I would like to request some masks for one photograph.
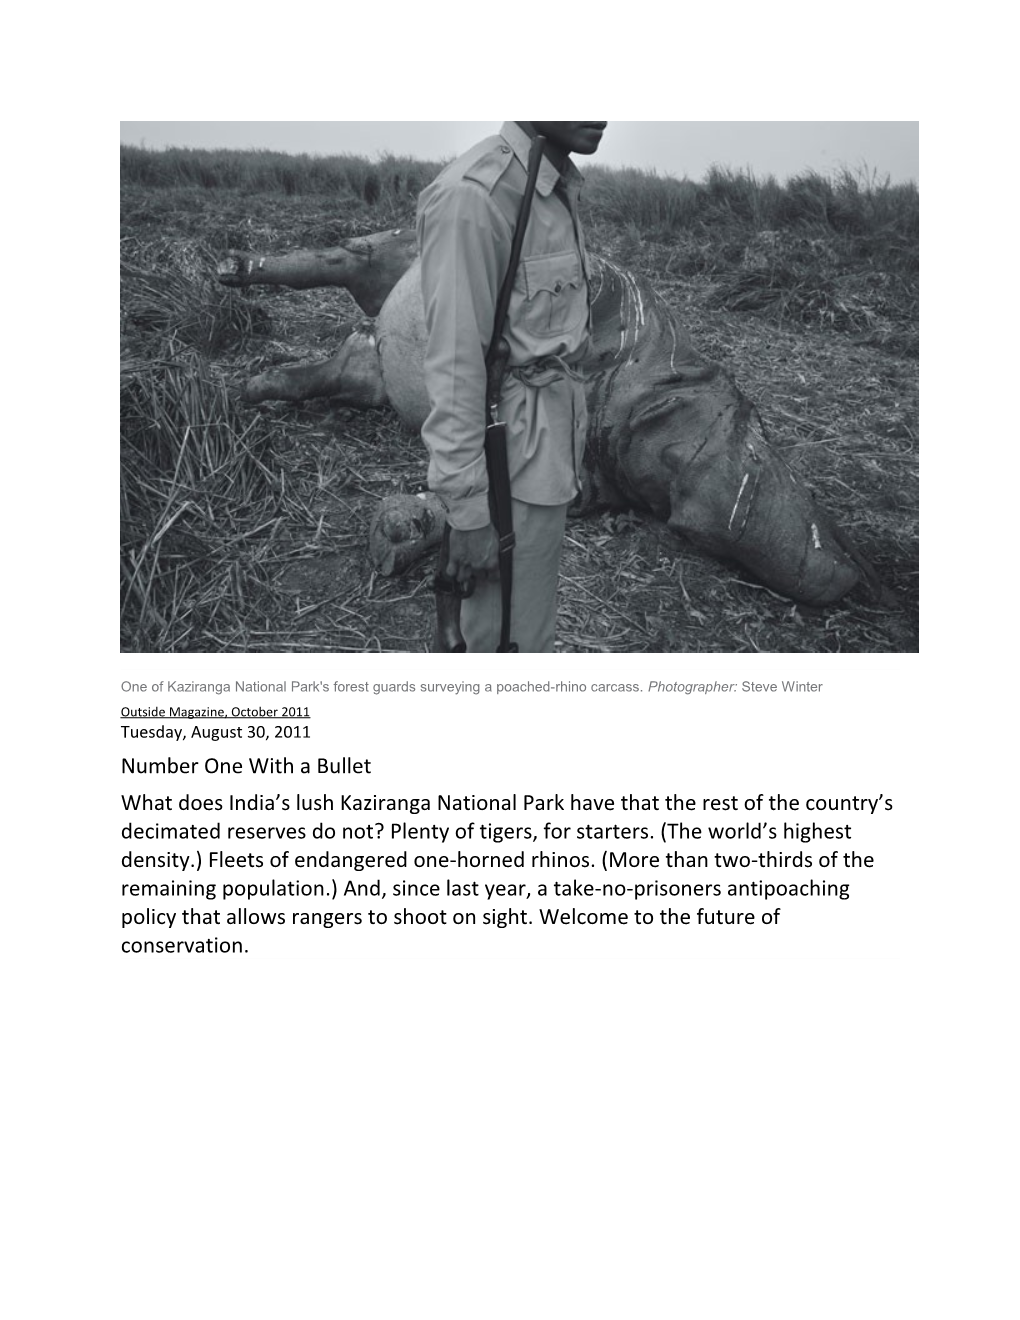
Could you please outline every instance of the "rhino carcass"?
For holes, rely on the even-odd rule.
[[[589,421],[582,506],[622,506],[650,511],[698,547],[741,564],[767,585],[796,600],[817,606],[834,602],[871,573],[766,440],[758,413],[723,369],[699,356],[664,300],[647,283],[607,261],[591,257],[591,345],[584,364]],[[297,400],[326,395],[355,406],[392,405],[407,425],[419,430],[429,409],[423,376],[424,318],[413,230],[397,230],[352,241],[348,247],[276,258],[234,254],[218,268],[221,281],[235,286],[261,282],[305,288],[318,284],[347,287],[364,310],[377,316],[354,330],[334,357],[320,364],[274,369],[249,381],[245,398]]]

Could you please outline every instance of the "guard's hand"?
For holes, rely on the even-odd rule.
[[[449,549],[446,574],[466,586],[473,579],[483,579],[490,576],[496,571],[498,562],[498,539],[494,526],[490,523],[484,527],[465,531],[450,528]]]

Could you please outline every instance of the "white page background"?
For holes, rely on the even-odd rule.
[[[22,346],[10,392],[12,479],[8,548],[16,677],[9,686],[16,729],[7,940],[13,1315],[131,1317],[780,1317],[1004,1314],[1008,1083],[1012,858],[1004,843],[1011,813],[1010,578],[1001,527],[1011,520],[1007,283],[991,278],[961,224],[985,213],[960,186],[1001,179],[993,102],[979,125],[941,75],[954,44],[874,6],[824,20],[809,8],[707,16],[670,13],[497,16],[472,50],[477,15],[246,13],[220,25],[207,9],[185,6],[113,30],[71,29],[47,72],[61,99],[18,137],[12,170],[33,181],[12,261],[12,319]],[[618,118],[923,118],[925,137],[925,624],[921,656],[614,657],[514,662],[520,678],[817,680],[824,696],[731,703],[663,696],[575,698],[322,701],[338,732],[322,753],[372,756],[393,792],[432,779],[452,791],[888,793],[897,809],[867,836],[880,866],[849,903],[788,903],[775,931],[579,930],[380,942],[346,955],[337,930],[266,957],[146,960],[117,953],[121,682],[163,678],[459,677],[457,662],[417,657],[147,657],[116,654],[114,337],[115,124],[119,117],[354,118],[363,104],[404,117],[455,118],[466,97],[504,118],[498,64],[513,56],[511,103],[565,82]],[[483,736],[503,743],[479,782],[464,782],[459,756]],[[471,677],[503,673],[499,660],[476,659]],[[55,179],[38,165],[50,152],[65,163]],[[975,320],[974,289],[995,293]]]

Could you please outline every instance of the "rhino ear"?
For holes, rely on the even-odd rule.
[[[679,442],[665,446],[661,451],[661,460],[672,477],[682,476],[690,456],[688,447]]]
[[[682,462],[682,446],[678,443],[674,443],[663,447],[661,454],[662,460],[666,467],[672,471],[678,470]]]

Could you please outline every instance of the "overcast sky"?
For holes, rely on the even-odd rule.
[[[895,182],[918,179],[919,134],[917,121],[814,121],[645,122],[611,121],[595,161],[611,166],[630,165],[699,180],[712,164],[750,169],[758,176],[773,174],[781,179],[810,168],[824,174],[844,166],[889,176]],[[167,146],[262,148],[318,154],[350,153],[374,157],[387,152],[433,160],[451,158],[500,126],[493,122],[371,121],[318,122],[200,121],[134,121],[121,123],[121,141],[157,148]]]

